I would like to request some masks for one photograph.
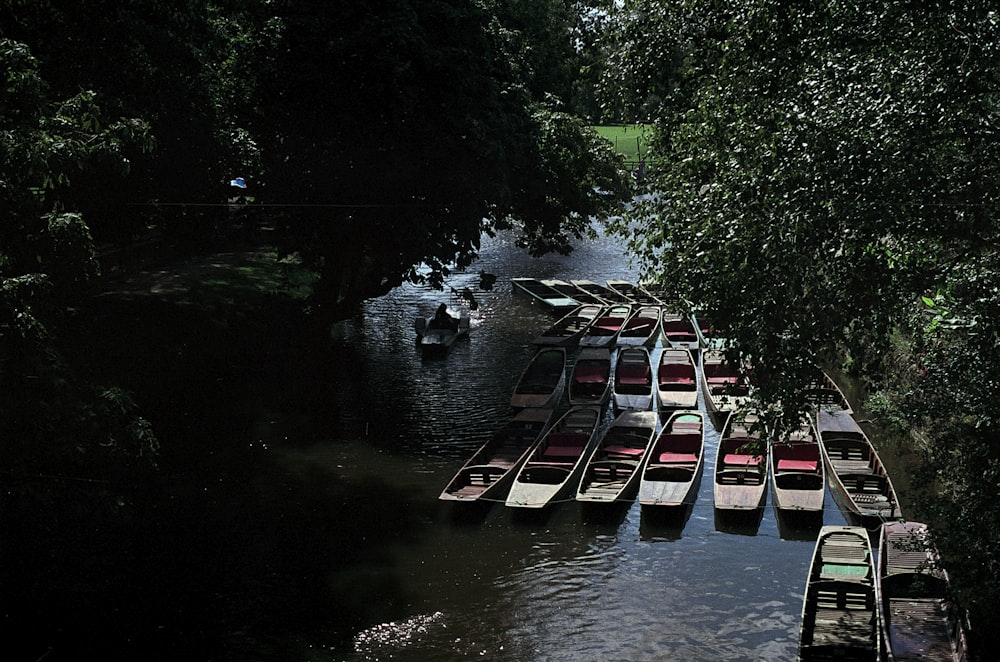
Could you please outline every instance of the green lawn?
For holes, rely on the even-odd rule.
[[[647,136],[649,129],[645,124],[630,124],[628,125],[602,125],[593,127],[599,134],[613,143],[617,151],[623,155],[629,164],[636,164],[641,156],[647,156]]]

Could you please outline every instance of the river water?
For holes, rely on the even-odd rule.
[[[804,584],[818,526],[847,523],[828,492],[823,521],[787,522],[777,516],[770,498],[759,517],[739,521],[717,520],[712,504],[712,472],[717,435],[709,425],[704,479],[695,505],[684,515],[670,519],[650,517],[635,503],[604,513],[582,509],[576,502],[561,502],[540,515],[526,516],[499,503],[478,507],[437,501],[438,494],[467,457],[510,415],[509,398],[516,381],[533,352],[529,341],[556,317],[511,288],[510,277],[637,279],[624,248],[612,238],[580,243],[572,255],[531,258],[503,235],[485,240],[479,260],[467,272],[451,276],[448,286],[478,288],[480,270],[499,277],[492,292],[476,291],[479,307],[471,313],[472,332],[444,358],[422,358],[414,345],[413,320],[446,300],[455,312],[468,309],[460,299],[424,287],[405,285],[366,305],[362,314],[336,328],[333,353],[343,358],[330,368],[323,410],[306,414],[327,421],[328,429],[316,439],[313,425],[299,431],[286,420],[280,428],[286,442],[270,452],[290,476],[329,486],[329,501],[291,499],[286,508],[327,509],[317,517],[339,541],[327,558],[317,549],[316,576],[304,580],[335,596],[339,610],[329,615],[329,632],[352,631],[348,644],[305,635],[299,643],[305,658],[349,661],[482,659],[506,661],[655,660],[794,660]],[[260,445],[277,433],[263,429]]]

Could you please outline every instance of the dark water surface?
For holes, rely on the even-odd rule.
[[[465,309],[460,299],[409,284],[365,305],[362,314],[337,326],[332,343],[288,347],[293,329],[280,327],[264,339],[243,340],[237,321],[197,337],[201,318],[190,319],[183,332],[165,328],[154,338],[132,303],[123,302],[112,333],[93,331],[95,367],[114,359],[109,382],[134,385],[164,441],[162,472],[138,498],[134,522],[108,516],[110,531],[95,531],[65,515],[59,522],[38,521],[27,506],[17,515],[29,538],[4,541],[6,571],[21,601],[3,623],[32,644],[32,655],[13,659],[78,659],[77,653],[98,650],[104,659],[377,661],[386,660],[439,661],[477,659],[511,662],[603,660],[794,660],[806,573],[819,525],[846,523],[828,492],[823,521],[780,521],[770,503],[751,520],[718,520],[713,510],[711,477],[718,434],[707,435],[705,473],[695,506],[673,520],[648,516],[634,503],[606,512],[584,509],[571,500],[531,516],[496,503],[462,509],[437,497],[459,466],[508,418],[510,393],[533,352],[530,341],[556,317],[510,289],[510,277],[636,279],[623,247],[609,238],[581,244],[572,255],[530,259],[507,235],[485,240],[481,257],[468,272],[451,276],[448,286],[477,288],[480,270],[499,276],[493,292],[479,292],[470,337],[441,359],[423,359],[415,347],[413,321],[446,299],[455,311]],[[186,309],[148,301],[147,309],[173,320]],[[21,581],[12,562],[27,568]],[[247,345],[225,357],[232,343]]]
[[[349,649],[314,650],[309,659],[378,660],[790,660],[795,658],[803,588],[818,526],[846,522],[828,493],[824,521],[779,522],[770,500],[759,518],[718,522],[712,506],[712,468],[717,437],[713,429],[707,438],[705,475],[696,504],[686,516],[670,519],[648,517],[636,503],[602,514],[567,501],[540,515],[527,516],[499,504],[480,507],[436,501],[439,493],[461,464],[508,415],[511,390],[533,351],[529,341],[555,317],[510,288],[509,277],[636,279],[622,247],[610,239],[580,246],[571,256],[531,259],[504,237],[485,243],[481,258],[468,273],[453,276],[450,286],[477,288],[479,269],[499,276],[494,292],[479,292],[480,308],[472,313],[472,336],[441,359],[422,359],[414,347],[413,317],[431,313],[443,295],[425,288],[405,286],[367,305],[362,316],[338,328],[336,344],[352,362],[339,365],[333,382],[329,436],[303,446],[287,445],[275,452],[289,472],[351,484],[349,503],[325,503],[346,534],[359,529],[353,518],[393,513],[393,521],[378,540],[357,540],[369,552],[325,577],[314,577],[352,595],[371,622],[359,623]],[[454,310],[463,309],[459,299],[449,299]]]

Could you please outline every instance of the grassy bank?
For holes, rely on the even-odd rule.
[[[648,152],[647,145],[650,130],[647,125],[639,124],[624,124],[622,125],[602,125],[593,127],[601,136],[609,140],[615,147],[616,151],[623,155],[630,165],[637,164],[640,158],[646,157]]]

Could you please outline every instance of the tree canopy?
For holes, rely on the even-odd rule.
[[[899,2],[802,4],[774,2],[701,2],[666,4],[628,1],[619,16],[625,31],[643,35],[649,58],[621,59],[626,79],[650,76],[646,61],[664,52],[681,53],[683,65],[674,81],[653,81],[671,92],[656,121],[655,151],[661,166],[652,185],[656,193],[626,229],[647,276],[663,281],[720,329],[733,355],[751,359],[761,405],[779,403],[788,423],[805,407],[800,390],[818,365],[844,367],[869,384],[872,410],[917,432],[906,445],[919,454],[927,471],[917,486],[919,511],[933,519],[941,544],[967,586],[998,586],[998,535],[996,503],[1000,454],[994,410],[1000,365],[996,308],[1000,283],[996,262],[998,182],[999,17],[989,2],[945,3],[931,7]]]

